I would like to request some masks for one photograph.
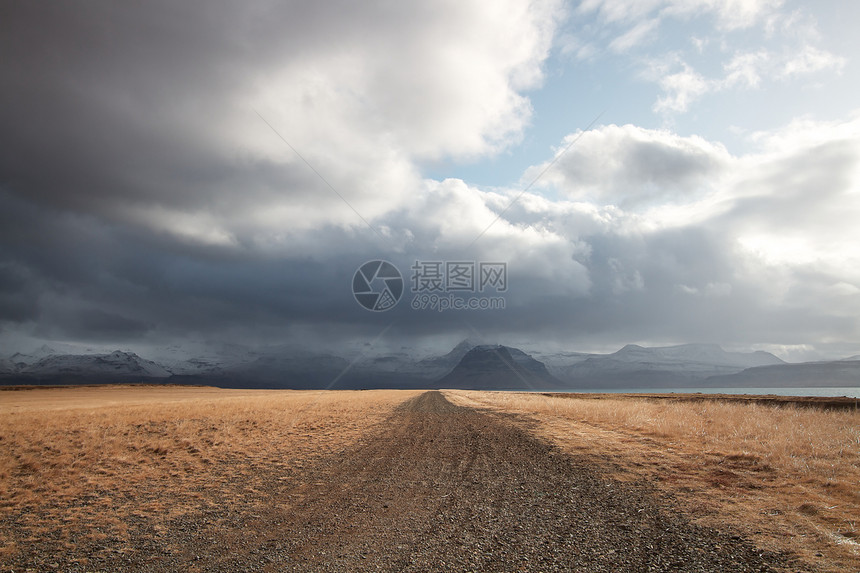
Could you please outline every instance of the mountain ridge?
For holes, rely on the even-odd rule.
[[[364,349],[351,359],[329,353],[300,350],[295,347],[270,347],[259,349],[230,348],[230,352],[210,353],[198,358],[172,359],[166,364],[140,357],[133,352],[117,350],[109,353],[63,354],[46,344],[28,354],[17,353],[0,359],[0,384],[46,384],[128,382],[204,384],[226,387],[306,388],[400,388],[471,387],[475,389],[556,390],[644,389],[681,387],[796,386],[860,386],[860,355],[840,360],[790,364],[767,352],[726,352],[720,345],[696,343],[658,347],[629,344],[608,355],[567,352],[538,355],[510,346],[465,339],[444,354],[423,357],[406,346],[392,354],[366,355]]]

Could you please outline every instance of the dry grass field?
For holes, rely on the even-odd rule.
[[[860,571],[860,411],[829,411],[815,408],[737,403],[716,400],[680,401],[622,397],[568,395],[556,396],[517,393],[450,391],[445,393],[454,403],[527,415],[529,428],[572,454],[592,458],[596,467],[604,467],[616,476],[650,480],[677,497],[686,511],[703,524],[737,529],[767,549],[786,549],[800,554],[808,562],[829,571]]]
[[[26,548],[37,546],[60,549],[88,545],[108,551],[123,551],[137,524],[146,524],[147,530],[167,535],[165,524],[187,512],[212,504],[227,505],[269,485],[261,482],[276,474],[288,480],[316,458],[341,451],[389,415],[394,407],[413,394],[401,391],[364,391],[360,392],[225,390],[210,387],[88,387],[0,391],[0,564]]]
[[[50,556],[65,552],[79,562],[63,562],[80,570],[133,554],[135,560],[171,547],[171,535],[187,516],[189,527],[198,527],[213,515],[212,532],[240,532],[242,520],[270,514],[271,502],[302,491],[318,460],[354,450],[360,439],[377,431],[401,403],[421,392],[397,391],[312,391],[228,390],[200,387],[143,387],[101,386],[0,391],[0,565],[27,562],[39,571],[59,568]],[[707,400],[683,402],[632,397],[584,397],[495,392],[446,391],[445,395],[456,404],[511,414],[503,418],[552,443],[614,479],[652,483],[676,499],[681,509],[702,525],[733,530],[769,551],[789,550],[820,571],[860,571],[860,412]],[[323,486],[308,482],[306,488]]]

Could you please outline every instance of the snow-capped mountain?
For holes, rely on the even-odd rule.
[[[19,368],[13,361],[7,358],[0,358],[0,374],[9,374],[17,372]]]
[[[777,364],[783,364],[782,360],[770,353],[759,351],[749,353],[731,352],[724,351],[718,344],[687,344],[664,347],[652,347],[648,348],[632,344],[629,344],[610,356],[614,359],[626,362],[660,364],[699,364],[704,365],[738,367],[745,368]]]
[[[472,339],[465,339],[460,342],[450,351],[443,355],[423,359],[419,362],[419,366],[429,372],[431,377],[436,378],[445,374],[455,367],[469,351],[480,344]]]
[[[44,343],[32,350],[24,352],[20,351],[15,353],[8,357],[17,363],[31,364],[37,361],[51,356],[62,355],[79,355],[108,354],[113,351],[113,348],[106,346],[76,344],[57,341],[52,341],[49,343]]]
[[[108,354],[64,355],[53,355],[42,358],[20,370],[21,373],[36,376],[43,376],[66,375],[77,377],[82,376],[115,376],[126,377],[130,376],[148,378],[167,378],[172,374],[163,367],[152,361],[144,359],[132,352],[125,352],[118,350]]]
[[[25,353],[21,352],[17,352],[11,355],[7,360],[14,365],[16,371],[35,363],[42,359],[63,353],[46,344],[44,344],[30,352]]]
[[[115,351],[110,353],[92,354],[48,354],[50,347],[43,347],[40,352],[24,355],[19,353],[14,355],[1,366],[2,379],[0,383],[13,384],[67,384],[90,383],[165,382],[171,375],[169,371],[155,362],[142,358],[133,352]],[[39,353],[48,355],[32,360]]]
[[[630,344],[611,354],[588,354],[566,351],[535,355],[513,347],[463,340],[447,353],[429,357],[406,347],[374,354],[370,348],[355,349],[343,355],[288,346],[250,348],[240,345],[198,346],[196,356],[178,346],[153,350],[159,358],[150,361],[131,351],[99,352],[92,348],[70,347],[74,352],[63,352],[64,343],[44,345],[32,351],[0,358],[0,384],[58,384],[139,382],[211,385],[225,387],[309,388],[429,388],[438,387],[484,389],[537,390],[624,388],[814,386],[860,386],[860,355],[831,362],[788,364],[767,352],[728,352],[714,344],[692,344],[650,348]]]
[[[576,357],[574,362],[567,364],[551,364],[551,372],[562,380],[576,387],[625,387],[689,385],[710,377],[737,373],[752,367],[785,364],[782,360],[769,353],[760,351],[748,353],[728,352],[714,344],[688,344],[665,347],[644,347],[630,343],[614,353],[605,355],[592,354],[584,358]]]
[[[260,349],[253,349],[240,344],[209,344],[199,341],[190,341],[185,345],[174,344],[167,346],[160,346],[149,349],[147,353],[153,361],[159,364],[175,375],[191,376],[200,375],[213,375],[225,372],[241,365],[251,363],[262,355]]]

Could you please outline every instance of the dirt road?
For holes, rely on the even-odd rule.
[[[645,485],[630,485],[613,481],[507,422],[504,416],[451,405],[440,392],[427,392],[402,404],[379,431],[342,456],[327,459],[298,477],[271,476],[267,487],[248,496],[243,501],[182,516],[170,523],[169,543],[157,547],[144,534],[137,539],[135,550],[88,563],[84,570],[145,571],[578,571],[601,572],[686,571],[695,572],[772,571],[788,564],[784,555],[763,555],[740,538],[693,525],[669,507],[670,503]],[[59,555],[60,569],[77,570]]]

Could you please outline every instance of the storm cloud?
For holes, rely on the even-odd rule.
[[[838,340],[836,353],[860,342],[860,264],[855,221],[860,217],[860,119],[794,123],[750,137],[751,151],[735,156],[721,143],[660,129],[608,122],[564,138],[514,186],[487,189],[456,178],[430,179],[425,166],[440,161],[473,161],[502,155],[522,142],[534,114],[529,94],[543,85],[559,24],[570,12],[560,2],[363,3],[18,3],[4,7],[0,27],[0,322],[4,343],[37,338],[122,345],[171,343],[190,338],[250,343],[297,340],[336,344],[384,335],[396,340],[482,335],[489,339],[587,347],[638,342],[718,342],[731,347],[779,349],[812,344],[824,353]],[[393,311],[370,314],[355,302],[350,287],[355,269],[372,258],[390,260],[408,280],[414,261],[502,261],[509,273],[504,310],[434,312],[411,309],[409,292]],[[603,3],[600,14],[612,20],[612,3]]]

